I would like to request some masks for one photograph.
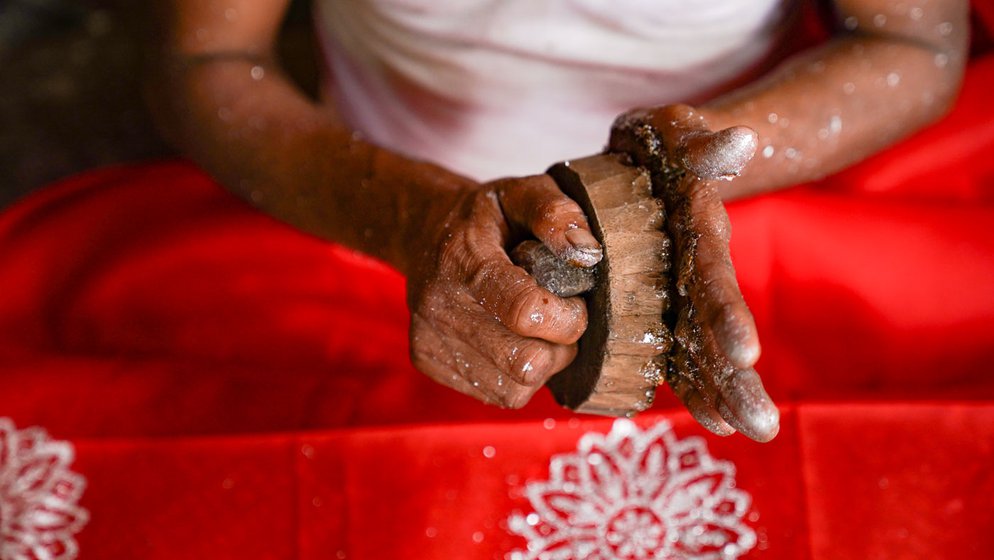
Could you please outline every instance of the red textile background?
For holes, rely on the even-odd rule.
[[[77,469],[90,477],[85,503],[93,519],[79,536],[84,558],[249,558],[257,559],[404,558],[503,558],[503,552],[523,548],[524,541],[505,532],[508,513],[529,510],[528,502],[514,492],[523,481],[547,479],[549,456],[574,450],[578,438],[588,430],[609,431],[607,419],[562,420],[549,430],[540,422],[466,424],[343,430],[261,436],[161,439],[78,439]],[[784,407],[782,434],[761,449],[743,438],[707,438],[713,456],[735,462],[737,486],[753,495],[750,522],[760,540],[748,558],[785,559],[898,559],[989,558],[994,548],[992,496],[994,492],[994,406],[955,404],[878,404],[808,404]],[[669,413],[678,437],[705,434],[685,413]],[[645,427],[661,417],[654,411],[637,419]],[[495,449],[492,459],[483,454],[485,445]]]
[[[521,412],[492,409],[432,384],[408,365],[403,280],[389,269],[351,252],[301,235],[245,207],[186,162],[98,170],[45,189],[0,215],[0,413],[22,426],[39,425],[77,445],[76,469],[90,480],[83,502],[93,518],[79,537],[84,558],[493,558],[524,544],[502,526],[509,513],[528,505],[510,490],[524,481],[546,478],[549,456],[571,450],[584,430],[608,431],[608,420],[570,417],[543,394]],[[765,352],[758,368],[784,412],[782,434],[763,447],[740,438],[707,438],[713,456],[736,462],[738,486],[753,494],[759,545],[749,558],[832,559],[994,557],[994,204],[994,109],[986,98],[994,85],[994,57],[974,61],[956,111],[941,123],[862,165],[820,183],[732,205],[734,257],[744,292],[757,317]],[[656,410],[639,418],[643,426],[662,417],[673,419],[677,435],[702,434],[663,388]]]

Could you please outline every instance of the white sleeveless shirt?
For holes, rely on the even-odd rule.
[[[419,159],[430,160],[478,180],[541,172],[557,161],[593,154],[603,149],[615,116],[628,109],[671,102],[693,102],[756,68],[775,47],[795,0],[318,0],[315,10],[318,29],[331,70],[329,92],[349,125],[378,144]]]

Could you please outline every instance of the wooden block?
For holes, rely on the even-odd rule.
[[[548,171],[564,192],[578,203],[587,215],[593,233],[603,245],[604,257],[596,269],[596,288],[586,294],[589,322],[587,330],[579,342],[579,355],[569,367],[552,378],[548,384],[558,402],[577,411],[616,416],[629,416],[650,406],[662,377],[659,357],[667,353],[672,345],[672,335],[662,321],[669,304],[667,272],[671,260],[669,239],[664,229],[665,212],[661,203],[652,196],[650,179],[646,171],[626,164],[624,155],[606,154],[557,164]]]

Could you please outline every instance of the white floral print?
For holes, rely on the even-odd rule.
[[[33,427],[18,431],[10,418],[0,418],[0,560],[71,560],[78,556],[78,547],[74,537],[88,521],[88,512],[77,504],[85,488],[85,479],[69,469],[74,457],[74,449],[68,442],[51,440],[43,428]]]
[[[609,434],[589,433],[581,438],[576,452],[552,457],[549,480],[529,483],[523,490],[535,511],[527,514],[514,514],[508,520],[509,531],[527,539],[527,548],[509,553],[509,560],[734,560],[747,552],[757,543],[754,531],[742,522],[749,507],[750,495],[735,487],[733,463],[711,458],[703,439],[696,437],[677,439],[667,421],[661,421],[644,432],[628,419],[617,420]]]

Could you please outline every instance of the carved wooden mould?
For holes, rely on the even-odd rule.
[[[626,155],[604,154],[554,165],[549,171],[564,193],[576,201],[587,215],[592,231],[603,246],[603,258],[595,270],[595,287],[584,295],[588,308],[589,326],[580,341],[577,357],[569,367],[552,378],[548,384],[558,402],[577,411],[614,416],[628,416],[650,407],[666,367],[665,357],[672,345],[672,336],[662,318],[670,304],[667,286],[670,261],[670,242],[665,230],[665,211],[662,202],[652,196],[652,186],[648,171],[628,164]]]

